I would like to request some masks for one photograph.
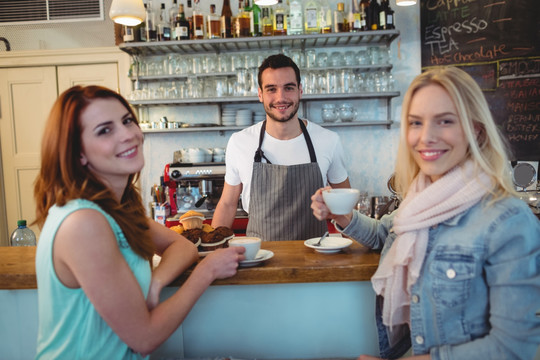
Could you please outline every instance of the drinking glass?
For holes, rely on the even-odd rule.
[[[204,65],[204,69],[206,73],[214,73],[218,71],[218,62],[217,57],[216,55],[212,55],[208,54],[204,59],[205,60]]]
[[[371,216],[371,199],[369,196],[368,192],[364,191],[360,191],[360,197],[356,208],[360,213],[369,217]]]
[[[226,54],[220,54],[220,56],[218,56],[218,63],[219,71],[222,72],[231,72],[232,65],[231,62],[232,61],[230,56]]]
[[[208,98],[212,98],[216,96],[216,87],[214,79],[210,77],[206,77],[202,80],[203,86],[203,97]]]
[[[215,78],[216,96],[219,97],[224,97],[228,96],[228,87],[227,78],[223,76],[221,77],[217,77]]]
[[[326,68],[328,64],[328,55],[326,52],[320,51],[316,56],[316,66],[322,68]]]
[[[370,59],[370,63],[373,65],[381,64],[380,63],[380,58],[379,51],[379,47],[369,47],[368,51]]]
[[[361,48],[356,54],[356,56],[358,60],[358,64],[361,65],[369,65],[371,62],[371,60],[367,50],[365,48]]]
[[[346,66],[351,66],[358,65],[358,60],[355,52],[353,51],[346,51],[345,54],[344,58],[344,62]]]
[[[306,61],[305,59],[306,67],[309,68],[313,68],[317,66],[316,63],[316,57],[317,59],[316,51],[312,49],[305,51],[305,55]]]
[[[240,55],[235,55],[237,56],[232,56],[232,60],[231,65],[232,63],[231,71],[236,71],[241,68],[245,68],[245,59],[244,57]]]
[[[202,56],[193,56],[192,59],[192,73],[196,75],[204,72],[204,60]]]
[[[331,53],[329,58],[328,61],[330,66],[333,67],[340,67],[344,65],[343,57],[341,53],[337,51],[335,51]]]
[[[352,80],[351,82],[352,73],[351,69],[342,69],[340,72],[340,82],[341,92],[344,93],[350,93],[351,91],[351,86]]]
[[[327,87],[326,92],[330,94],[343,92],[340,86],[339,85],[338,78],[337,74],[338,70],[329,70],[326,72],[327,82]]]
[[[322,94],[327,92],[327,81],[326,72],[324,71],[318,71],[317,74],[317,93]]]

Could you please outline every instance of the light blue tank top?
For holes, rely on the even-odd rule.
[[[38,288],[38,308],[39,316],[37,350],[36,359],[143,359],[141,355],[133,352],[113,331],[98,313],[81,288],[73,289],[66,287],[57,277],[52,259],[52,252],[55,235],[61,224],[68,215],[80,209],[95,209],[104,215],[108,221],[116,237],[119,249],[140,285],[145,298],[149,289],[151,278],[151,270],[148,262],[132,251],[120,227],[112,217],[104,211],[96,204],[87,200],[79,199],[68,202],[64,207],[51,206],[38,242],[36,256],[36,268]]]

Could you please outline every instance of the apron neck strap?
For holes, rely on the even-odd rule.
[[[312,164],[317,162],[315,153],[313,145],[310,137],[306,127],[303,122],[299,117],[298,119],[301,130],[305,138],[308,149],[310,156],[310,160]],[[255,153],[254,162],[260,162],[263,158],[267,161],[270,165],[272,163],[266,158],[262,149],[262,145],[266,128],[266,121],[265,119],[261,127],[259,139],[259,145]]]

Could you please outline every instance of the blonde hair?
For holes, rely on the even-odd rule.
[[[495,201],[504,197],[516,195],[510,175],[510,164],[507,154],[508,149],[499,132],[493,119],[487,102],[479,86],[466,72],[455,67],[442,67],[429,70],[417,76],[412,82],[404,97],[402,109],[400,140],[395,169],[395,185],[397,193],[404,198],[411,184],[420,170],[414,159],[407,142],[408,125],[408,116],[412,99],[418,90],[429,85],[437,85],[445,89],[455,105],[464,133],[469,145],[466,157],[474,162],[476,172],[483,171],[491,178],[494,185],[489,191]]]

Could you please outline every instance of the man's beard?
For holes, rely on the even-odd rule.
[[[299,108],[299,101],[292,109],[290,115],[280,118],[276,117],[271,111],[266,111],[266,113],[270,118],[278,122],[287,122],[293,118],[297,113]],[[268,107],[271,109],[272,109],[270,106]],[[265,110],[266,110],[266,106],[265,105]]]

